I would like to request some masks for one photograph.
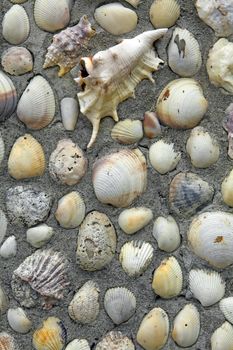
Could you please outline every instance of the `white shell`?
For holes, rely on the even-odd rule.
[[[134,208],[126,209],[120,213],[118,220],[118,223],[121,229],[127,234],[133,234],[140,230],[148,224],[153,218],[153,214],[151,210],[145,207],[138,207]]]
[[[1,316],[1,315],[5,313],[7,309],[9,304],[9,300],[7,296],[5,291],[4,290],[1,286],[0,284],[0,318]]]
[[[174,25],[176,22],[180,15],[180,7],[177,1],[175,0],[154,0],[151,6],[150,11],[150,20],[155,28],[168,28]]]
[[[227,297],[229,298],[224,298],[219,302],[220,309],[224,315],[224,316],[228,322],[229,321],[232,325],[233,323],[233,297]]]
[[[13,46],[4,51],[2,55],[1,61],[4,71],[12,75],[18,76],[24,74],[33,70],[33,59],[32,55],[29,50],[28,50],[24,47]]]
[[[54,229],[46,224],[40,224],[40,225],[33,227],[27,230],[26,234],[27,238],[27,242],[31,244],[31,246],[36,247],[34,248],[39,248],[45,245],[51,238],[54,234]]]
[[[7,315],[8,322],[11,328],[18,333],[20,333],[24,334],[28,333],[32,326],[32,323],[28,318],[25,312],[22,308],[19,307],[14,309],[12,308],[8,310]]]
[[[231,171],[227,177],[226,177],[222,183],[221,187],[221,191],[224,203],[231,207],[233,207],[233,170],[231,170]]]
[[[104,337],[97,345],[95,349],[96,350],[135,350],[135,347],[131,339],[130,339],[126,336],[124,336],[121,332],[117,331],[112,331],[108,333],[104,336]]]
[[[191,270],[189,274],[189,287],[194,297],[205,307],[213,305],[222,299],[225,293],[225,282],[222,278],[220,274],[214,271],[210,270],[203,270],[199,269],[197,270]]]
[[[90,350],[90,347],[87,341],[88,340],[82,339],[75,339],[69,343],[66,347],[65,350]]]
[[[0,249],[0,256],[3,258],[7,259],[16,255],[17,251],[17,244],[16,239],[14,235],[8,237],[2,245]]]
[[[233,348],[233,328],[231,324],[227,322],[224,322],[221,327],[217,328],[214,332],[211,337],[211,350],[232,350]]]
[[[5,152],[5,147],[4,142],[0,131],[0,167],[1,165],[1,164],[4,158]]]
[[[66,130],[71,131],[75,130],[76,125],[77,123],[79,112],[78,103],[76,99],[68,97],[61,99],[61,114],[63,125],[65,129]]]
[[[25,10],[22,6],[18,5],[13,5],[7,12],[4,16],[2,24],[2,34],[5,40],[7,40],[10,44],[17,45],[18,45],[24,42],[27,38],[29,34],[30,28],[29,19],[27,14]]]
[[[122,144],[133,144],[139,141],[143,138],[143,134],[142,123],[140,120],[136,120],[126,119],[117,123],[116,123],[111,132],[111,137],[118,142]]]
[[[131,277],[137,277],[140,275],[147,269],[151,262],[153,257],[153,247],[149,243],[142,241],[132,241],[124,244],[121,249],[119,257],[119,260],[125,272]]]
[[[153,236],[156,240],[158,244],[159,249],[160,249],[166,252],[171,252],[175,250],[179,247],[181,240],[179,229],[179,228],[176,222],[172,216],[164,217],[160,216],[155,220],[153,228]]]
[[[0,244],[1,244],[5,236],[7,229],[7,222],[8,224],[6,216],[2,210],[0,208]]]
[[[150,162],[154,169],[160,173],[161,174],[166,174],[166,173],[175,169],[177,165],[181,158],[181,153],[174,150],[174,143],[170,143],[170,144],[162,140],[160,140],[150,146],[149,152],[149,156]]]

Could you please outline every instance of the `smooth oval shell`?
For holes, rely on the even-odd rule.
[[[144,132],[146,136],[147,137],[151,139],[161,134],[161,127],[158,119],[156,115],[156,113],[148,111],[144,114],[143,126]]]
[[[6,312],[8,308],[9,304],[9,300],[7,295],[5,291],[0,284],[0,316]]]
[[[65,130],[72,131],[75,129],[77,123],[79,112],[78,103],[76,99],[68,97],[61,99],[61,114],[63,125],[65,129]]]
[[[67,336],[66,330],[61,320],[55,317],[49,317],[47,320],[43,321],[43,323],[41,327],[34,332],[33,337],[33,345],[36,350],[62,350],[64,347],[66,342]]]
[[[28,333],[32,326],[32,322],[31,321],[27,316],[24,310],[23,309],[18,307],[19,308],[12,309],[12,308],[8,310],[7,315],[8,322],[11,328],[18,333],[24,334]]]
[[[6,234],[8,221],[7,220],[5,213],[0,209],[0,244],[1,244]]]
[[[217,328],[214,332],[211,337],[211,350],[231,350],[233,347],[233,328],[231,324],[227,322],[224,322],[221,327]]]
[[[27,242],[31,244],[31,246],[36,247],[34,248],[39,248],[43,246],[51,239],[54,234],[54,229],[46,224],[40,224],[40,225],[33,227],[27,230],[26,234],[27,240]]]
[[[221,187],[221,191],[224,203],[231,207],[233,207],[233,170],[231,170],[231,171],[228,175],[223,181]]]
[[[14,45],[18,45],[24,42],[27,38],[29,34],[30,28],[29,19],[27,14],[25,10],[22,6],[18,5],[13,5],[6,13],[4,16],[2,23],[2,34],[5,40],[7,40],[10,44]]]
[[[0,332],[0,350],[20,350],[20,349],[14,338],[12,336],[5,332]]]
[[[87,341],[88,340],[82,339],[75,339],[69,343],[66,347],[65,350],[91,350],[89,345]]]
[[[18,76],[32,71],[33,69],[33,58],[30,52],[30,51],[23,47],[19,47],[15,46],[17,47],[12,47],[4,51],[2,55],[1,62],[4,71],[12,75]]]
[[[233,323],[233,297],[227,297],[229,298],[224,298],[220,301],[219,305],[220,309],[224,315],[224,316],[228,322],[229,321],[232,325]]]
[[[17,94],[16,89],[13,83],[9,77],[4,73],[0,70],[0,122],[4,121],[12,115],[16,107],[17,103]]]
[[[135,347],[133,343],[128,337],[123,335],[121,332],[117,331],[111,331],[98,343],[95,350],[121,350],[135,350]]]
[[[143,133],[142,124],[140,120],[136,120],[126,119],[117,123],[116,123],[111,132],[111,137],[115,140],[121,144],[133,144],[139,141],[143,138]]]
[[[176,222],[172,216],[164,217],[160,216],[155,220],[153,228],[153,236],[156,240],[159,248],[160,249],[167,252],[171,252],[175,250],[179,247],[181,240],[179,229],[179,228]]]
[[[151,22],[155,28],[168,28],[174,25],[178,19],[180,15],[180,7],[177,1],[175,0],[154,0],[150,8],[150,20]]]
[[[120,213],[118,220],[118,223],[120,227],[126,234],[130,234],[130,235],[135,233],[143,228],[152,220],[153,216],[151,209],[144,207],[138,207],[134,208],[126,209]]]
[[[149,152],[149,156],[150,162],[154,169],[160,173],[161,174],[166,174],[166,173],[175,169],[177,165],[181,158],[181,153],[174,150],[174,143],[170,143],[170,144],[162,140],[160,140],[150,146]]]
[[[17,243],[16,239],[14,235],[8,237],[2,245],[0,249],[0,256],[5,259],[8,259],[16,255],[17,251]]]

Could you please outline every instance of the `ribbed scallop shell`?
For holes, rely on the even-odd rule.
[[[222,311],[224,315],[224,316],[228,322],[229,321],[232,325],[233,323],[233,297],[229,297],[221,300],[219,304],[221,312]]]
[[[117,325],[127,321],[128,320],[132,317],[136,309],[136,299],[133,293],[126,288],[122,287],[116,287],[118,288],[114,288],[108,289],[105,295],[104,300],[104,306],[107,313],[112,320]]]
[[[41,327],[34,332],[33,337],[33,345],[36,350],[60,350],[64,349],[67,337],[67,333],[64,325],[61,320],[55,317],[49,317],[47,320],[43,321],[43,323]]]
[[[199,269],[197,270],[191,270],[189,274],[189,287],[194,297],[199,300],[202,305],[207,307],[213,305],[222,299],[225,293],[225,282],[222,278],[220,274],[214,271],[210,270],[203,270]]]
[[[233,349],[233,328],[231,324],[227,322],[224,322],[221,327],[217,328],[214,332],[211,337],[211,350],[229,350]]]
[[[2,55],[1,62],[4,71],[12,75],[18,76],[26,73],[32,71],[33,67],[33,59],[31,54],[26,48],[22,47],[19,47],[15,46],[17,47],[12,47],[4,51]]]
[[[170,171],[174,170],[178,164],[181,158],[181,154],[180,152],[176,152],[174,148],[174,143],[169,143],[164,141],[164,140],[160,140],[150,146],[149,152],[149,156],[150,162],[154,169],[160,173],[161,174],[165,174]]]
[[[99,304],[99,287],[94,281],[90,280],[84,284],[74,296],[72,300],[69,305],[68,310],[69,315],[73,320],[82,324],[88,324],[93,323],[97,319],[99,312],[100,305]]]
[[[123,269],[130,277],[137,277],[141,275],[147,269],[151,262],[153,257],[153,247],[149,243],[142,241],[131,241],[126,243],[122,246],[120,253],[119,258],[119,259]]]
[[[127,207],[139,196],[145,191],[147,183],[147,169],[146,160],[142,152],[138,149],[131,150],[129,149],[124,149],[101,158],[94,163],[92,179],[95,193],[99,201],[106,204],[110,204],[116,207]]]
[[[7,12],[4,16],[2,23],[2,34],[5,40],[7,40],[10,44],[17,45],[18,45],[24,42],[27,38],[29,34],[30,28],[29,19],[27,14],[25,10],[22,6],[18,5],[13,5]]]
[[[180,7],[177,1],[175,0],[154,0],[154,1],[151,6],[150,11],[150,19],[152,23],[155,28],[168,28],[174,25],[179,17],[180,15]]]
[[[156,240],[159,248],[160,249],[167,252],[171,252],[175,250],[179,247],[181,240],[179,229],[179,228],[176,222],[172,216],[167,216],[169,217],[159,217],[155,220],[153,228],[153,236]]]
[[[5,214],[0,208],[0,244],[1,244],[5,236],[7,230],[7,226],[8,222]]]
[[[98,343],[95,350],[135,350],[134,344],[133,343],[128,337],[123,335],[121,332],[117,331],[111,331]]]
[[[16,107],[17,103],[17,96],[16,89],[13,83],[9,77],[1,71],[0,72],[0,122],[4,121],[12,115]]]
[[[5,313],[7,309],[9,304],[9,300],[5,291],[0,284],[0,318],[1,316],[1,315]]]
[[[72,131],[75,129],[77,122],[79,112],[78,103],[76,99],[70,97],[66,97],[61,100],[61,114],[63,125],[65,129],[65,130]]]
[[[12,336],[5,332],[1,332],[0,335],[0,350],[20,350],[20,349],[18,345]]]
[[[28,333],[32,326],[32,322],[31,321],[27,316],[27,315],[23,309],[18,307],[19,308],[12,308],[8,310],[7,315],[8,322],[10,326],[15,332],[19,333],[24,334]]]
[[[69,343],[66,347],[65,350],[91,350],[89,345],[87,341],[88,340],[82,339],[75,339]]]
[[[111,137],[115,140],[121,144],[133,144],[141,140],[143,136],[142,122],[139,120],[137,120],[126,119],[117,123],[116,123],[111,132]]]
[[[152,220],[153,216],[152,210],[148,208],[144,207],[136,207],[134,208],[126,209],[120,213],[118,220],[118,223],[120,227],[125,233],[130,235],[135,233],[143,228]]]
[[[146,111],[144,115],[143,126],[144,132],[146,136],[147,137],[151,139],[161,134],[161,127],[159,121],[155,112]]]

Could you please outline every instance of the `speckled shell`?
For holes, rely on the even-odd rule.
[[[14,235],[12,235],[6,239],[2,245],[0,249],[0,256],[5,259],[8,259],[16,255],[17,251],[17,243],[16,239]]]
[[[117,331],[111,331],[98,343],[95,350],[135,350],[135,347],[133,343],[128,337],[123,335],[121,332]]]
[[[224,322],[221,327],[217,328],[214,332],[211,337],[211,350],[229,350],[233,349],[233,328],[231,324],[227,322]]]
[[[155,28],[164,28],[168,27],[168,28],[174,25],[178,19],[180,15],[180,7],[177,1],[175,0],[154,0],[150,8],[150,19],[152,23]]]
[[[151,139],[161,134],[161,127],[159,121],[155,112],[146,111],[144,115],[143,126],[144,132],[146,136],[147,137]]]
[[[66,97],[61,100],[61,114],[63,125],[65,129],[65,130],[72,131],[75,129],[77,122],[79,113],[79,109],[77,100],[73,98],[69,97]]]
[[[99,286],[92,280],[85,283],[79,290],[75,295],[69,305],[68,310],[69,315],[73,320],[82,324],[88,324],[92,323],[97,319],[99,312],[100,305],[99,304]]]
[[[18,5],[13,5],[6,13],[4,16],[2,23],[2,34],[5,40],[7,40],[10,44],[17,45],[18,45],[24,42],[27,38],[29,34],[30,28],[29,19],[27,14],[25,10],[22,6]]]
[[[63,349],[66,342],[67,337],[67,333],[65,327],[60,319],[59,319],[55,317],[49,317],[47,320],[43,321],[43,323],[41,327],[34,332],[33,337],[33,345],[36,350],[61,350]]]
[[[88,271],[94,271],[99,270],[103,268],[110,263],[114,256],[116,248],[117,239],[114,227],[108,217],[103,213],[96,211],[92,211],[87,215],[82,224],[79,230],[78,236],[77,249],[76,253],[77,261],[81,268]]]
[[[139,196],[145,191],[147,183],[147,169],[146,160],[142,152],[138,149],[131,150],[129,149],[123,149],[115,153],[110,154],[101,158],[94,163],[92,179],[95,193],[99,201],[106,204],[110,204],[116,207],[127,207]]]
[[[45,245],[51,238],[54,234],[55,233],[53,228],[48,226],[47,224],[40,224],[40,225],[33,227],[27,230],[26,234],[27,240],[27,242],[31,244],[31,246],[36,247],[34,248],[39,248]]]
[[[136,120],[126,119],[117,123],[116,123],[111,132],[111,137],[115,140],[121,144],[133,144],[141,140],[143,136],[143,133],[142,124],[140,120]]]
[[[220,309],[224,315],[224,316],[228,322],[229,321],[232,325],[233,323],[233,297],[227,297],[229,298],[224,298],[220,301],[219,305]]]
[[[26,48],[22,47],[16,47],[18,46],[9,48],[3,52],[1,60],[2,68],[3,66],[4,71],[12,75],[18,76],[32,71],[33,67],[33,59],[31,53]]]
[[[231,207],[233,207],[233,170],[231,170],[231,171],[223,181],[221,187],[221,191],[224,203]]]
[[[126,209],[120,213],[118,220],[118,223],[120,227],[125,233],[130,235],[135,233],[145,227],[153,218],[153,214],[151,209],[144,207],[136,207],[134,208]]]
[[[20,350],[18,345],[15,340],[12,336],[5,332],[1,332],[0,335],[0,350]]]
[[[6,312],[8,308],[9,302],[9,300],[5,291],[0,284],[0,316]]]
[[[150,146],[149,152],[149,156],[150,162],[154,169],[160,173],[161,174],[166,174],[166,173],[175,169],[181,158],[181,154],[180,152],[176,152],[174,148],[174,143],[168,143],[163,140],[160,140]]]
[[[172,216],[164,217],[160,216],[155,220],[153,228],[153,236],[156,240],[159,248],[160,249],[167,252],[171,252],[175,250],[179,247],[181,240],[179,229],[179,228],[176,222]]]
[[[7,226],[8,222],[5,214],[0,208],[0,244],[1,244],[5,236],[7,230]]]
[[[0,72],[0,122],[4,121],[12,115],[16,107],[17,103],[17,94],[16,89],[13,83],[9,77],[1,71]]]
[[[87,341],[88,340],[82,339],[75,339],[69,343],[66,347],[65,350],[91,350],[89,345]]]
[[[10,326],[14,331],[18,333],[25,334],[29,332],[32,326],[32,322],[31,321],[27,316],[24,310],[23,309],[18,307],[19,308],[12,308],[8,310],[7,315],[8,322]]]

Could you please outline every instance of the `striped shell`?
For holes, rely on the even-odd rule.
[[[180,7],[177,1],[175,0],[154,0],[154,1],[151,6],[150,11],[150,19],[152,23],[155,28],[168,28],[174,25],[179,17],[180,15]]]
[[[36,350],[61,350],[63,349],[66,342],[67,337],[67,333],[65,328],[61,320],[55,317],[49,317],[47,320],[43,321],[43,323],[41,327],[34,332],[33,337],[33,345]]]
[[[12,75],[18,76],[32,71],[33,67],[33,59],[32,55],[29,50],[23,47],[21,47],[15,46],[17,47],[13,47],[9,48],[3,52],[1,60],[2,68],[3,66],[4,71]]]
[[[12,336],[5,332],[0,332],[0,350],[20,350],[20,349],[14,338]]]
[[[117,331],[111,331],[98,343],[95,349],[96,350],[135,350],[134,344],[133,343],[128,337],[124,336],[121,332]]]
[[[88,340],[82,339],[75,339],[69,343],[66,347],[65,350],[91,350],[89,345],[87,341]]]
[[[143,138],[143,133],[142,122],[139,120],[137,120],[126,119],[117,123],[116,123],[111,132],[111,137],[115,140],[121,144],[127,144],[125,145],[133,144],[139,141]]]
[[[233,297],[227,297],[229,298],[224,298],[219,302],[220,309],[224,315],[224,316],[228,322],[229,321],[232,325],[233,323]]]
[[[16,89],[13,83],[9,77],[4,73],[0,70],[0,122],[4,121],[12,115],[16,107],[17,103],[17,94]]]
[[[233,349],[233,327],[230,323],[226,322],[224,322],[221,327],[217,328],[214,332],[211,337],[211,350],[229,350]]]
[[[18,5],[13,5],[7,12],[4,16],[2,23],[2,34],[5,40],[7,40],[10,44],[14,45],[18,45],[24,42],[27,38],[29,34],[30,28],[29,19],[27,14],[25,10],[22,6]]]

